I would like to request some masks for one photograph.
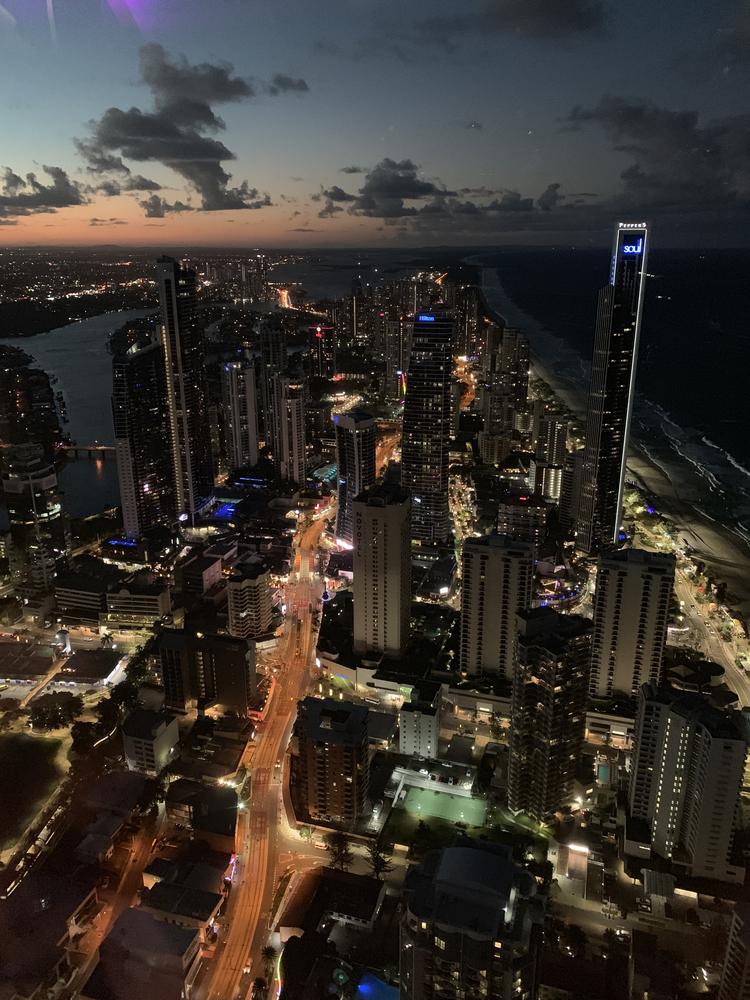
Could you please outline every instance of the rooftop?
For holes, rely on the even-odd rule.
[[[200,921],[208,921],[223,899],[222,894],[160,880],[144,895],[142,906],[157,911]]]
[[[362,706],[329,698],[323,699],[308,697],[298,703],[297,724],[309,739],[319,742],[342,744],[356,744],[367,738],[369,710],[366,706]]]
[[[161,730],[169,726],[175,717],[163,711],[158,712],[143,708],[137,708],[129,714],[122,724],[123,734],[132,739],[150,740],[155,738]]]

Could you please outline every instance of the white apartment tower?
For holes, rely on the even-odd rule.
[[[270,576],[269,570],[263,560],[257,557],[238,563],[233,569],[227,581],[228,623],[229,634],[237,638],[255,640],[267,635],[271,629],[273,610]]]
[[[377,485],[354,499],[353,507],[353,547],[354,650],[359,653],[382,653],[394,656],[401,656],[408,641],[411,597],[410,526],[410,501],[408,492],[400,487]]]
[[[594,699],[609,699],[617,692],[635,696],[643,683],[649,682],[658,683],[661,675],[663,653],[667,635],[668,615],[674,579],[675,561],[673,556],[629,548],[599,558],[593,609],[594,631],[592,645],[592,663],[589,694]]]
[[[733,864],[731,857],[732,841],[738,813],[747,746],[744,730],[733,716],[713,708],[702,696],[648,683],[641,687],[635,731],[636,740],[628,797],[629,815],[649,823],[652,851],[684,871],[684,875],[736,882],[744,881],[745,866]]]
[[[499,675],[509,680],[513,677],[516,636],[516,615],[532,605],[534,566],[534,548],[531,543],[516,541],[505,535],[493,534],[484,537],[466,539],[462,554],[462,585],[460,659],[461,673],[472,676],[486,674]]]

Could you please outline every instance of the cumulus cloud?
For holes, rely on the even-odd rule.
[[[302,78],[294,78],[288,75],[278,73],[273,76],[271,81],[267,88],[268,93],[275,96],[279,94],[291,92],[304,93],[309,92],[309,87],[306,81]]]
[[[192,206],[178,200],[171,204],[163,198],[156,194],[153,194],[149,197],[138,202],[144,211],[146,218],[163,218],[168,214],[172,214],[185,212],[194,210]]]
[[[51,183],[46,184],[39,180],[35,173],[29,173],[22,177],[7,166],[0,177],[0,220],[4,220],[5,224],[13,224],[12,220],[18,217],[41,213],[53,213],[62,208],[85,204],[86,199],[82,187],[68,176],[65,170],[59,167],[43,165],[42,169],[50,179]]]
[[[406,203],[421,200],[433,196],[443,198],[453,193],[420,176],[418,167],[411,159],[395,160],[391,158],[384,158],[366,174],[364,182],[356,197],[352,199],[351,214],[386,219],[393,219],[417,214],[418,208]]]
[[[261,194],[246,181],[234,185],[223,164],[236,156],[215,134],[226,129],[214,106],[253,98],[261,91],[273,94],[308,90],[304,80],[278,74],[267,84],[260,84],[235,75],[230,64],[190,63],[183,57],[172,59],[160,44],[147,44],[140,51],[141,78],[151,91],[153,104],[151,109],[110,107],[98,120],[91,123],[91,137],[76,143],[91,173],[115,172],[130,179],[122,184],[125,190],[158,190],[160,186],[137,175],[137,182],[148,181],[138,188],[125,161],[161,163],[177,173],[200,196],[201,210],[208,211],[261,208],[271,203],[268,194]],[[149,207],[156,204],[147,198]]]

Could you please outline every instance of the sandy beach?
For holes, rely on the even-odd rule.
[[[652,497],[658,510],[675,523],[681,538],[709,565],[715,581],[726,581],[728,588],[727,602],[746,622],[750,617],[750,549],[744,539],[696,508],[696,496],[688,497],[681,491],[678,478],[650,458],[632,433],[627,465],[628,476]],[[531,317],[519,310],[507,297],[493,268],[482,267],[482,286],[489,305],[500,313],[508,324],[522,329],[529,336],[533,375],[546,384],[563,405],[581,420],[585,418],[588,388],[588,377],[575,352]],[[580,368],[580,378],[572,379],[569,372]],[[468,258],[466,263],[481,264],[481,258]],[[566,364],[560,362],[564,355]]]

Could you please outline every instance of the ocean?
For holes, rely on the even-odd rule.
[[[750,299],[746,291],[750,251],[653,251],[649,259],[631,443],[669,478],[677,494],[700,515],[726,528],[750,551],[750,440],[744,407],[745,385],[750,363]],[[529,337],[533,354],[582,407],[587,394],[598,288],[606,282],[610,259],[607,250],[504,250],[473,255],[470,261],[484,267],[485,292],[489,303],[512,325],[523,329]]]

